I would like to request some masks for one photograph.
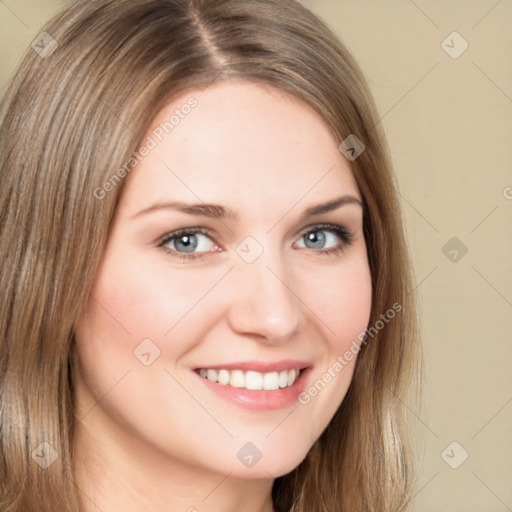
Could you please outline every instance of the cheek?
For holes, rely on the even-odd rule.
[[[172,279],[164,279],[162,269],[142,262],[133,257],[124,259],[111,253],[100,268],[85,311],[75,329],[75,357],[79,370],[76,375],[76,387],[79,392],[77,401],[80,417],[92,409],[95,413],[87,416],[88,421],[93,422],[103,409],[128,431],[136,432],[137,437],[160,439],[165,434],[161,424],[172,424],[171,417],[162,422],[162,408],[172,412],[191,409],[190,399],[163,369],[168,368],[173,372],[173,364],[194,345],[187,314],[207,291],[206,283],[200,286],[193,272],[175,272]],[[142,354],[149,352],[150,364],[146,366]],[[190,426],[191,420],[185,418],[180,424]],[[95,407],[100,401],[102,407]]]
[[[120,258],[111,259],[115,264],[108,263],[102,267],[92,291],[86,314],[87,321],[94,329],[97,335],[113,341],[118,340],[124,342],[128,339],[134,344],[146,338],[161,339],[191,311],[208,289],[208,282],[201,278],[201,272],[174,271],[171,278],[165,277],[165,269],[157,268],[146,261],[137,262],[134,257],[125,262]]]
[[[352,379],[362,338],[367,328],[371,312],[372,296],[372,286],[370,270],[366,259],[361,258],[339,268],[333,273],[331,268],[317,275],[317,280],[311,300],[311,309],[317,313],[316,324],[323,333],[324,345],[318,349],[324,351],[318,365],[314,370],[305,390],[299,397],[299,402],[304,408],[304,412],[315,417],[318,429],[312,431],[311,443],[315,441],[317,436],[330,421],[344,398]]]
[[[321,286],[317,280],[312,297],[313,304],[312,309],[316,312],[324,327],[325,336],[328,341],[331,350],[344,351],[366,328],[370,318],[372,298],[372,286],[370,270],[367,261],[362,258],[352,264],[341,267],[334,272],[330,271],[321,274],[316,278],[322,281]]]
[[[100,268],[85,312],[75,328],[76,352],[83,377],[94,399],[98,400],[130,371],[130,379],[142,377],[144,383],[136,389],[162,389],[162,383],[157,377],[159,371],[164,382],[169,382],[169,376],[163,372],[164,368],[174,369],[202,337],[209,326],[211,317],[217,310],[213,308],[204,308],[201,299],[206,295],[218,276],[208,276],[190,269],[177,270],[165,276],[165,268],[140,260],[134,255],[124,258],[111,254]],[[144,354],[149,352],[150,366],[145,366]],[[133,389],[125,395],[134,398]],[[151,370],[152,379],[148,379],[148,370]],[[123,408],[124,399],[118,404]],[[199,323],[197,315],[202,319]]]

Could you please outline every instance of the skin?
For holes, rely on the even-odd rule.
[[[193,95],[199,103],[127,176],[89,302],[76,327],[74,382],[77,402],[76,473],[85,512],[148,511],[272,512],[271,491],[273,479],[291,471],[300,463],[331,420],[346,393],[353,374],[356,356],[306,405],[297,402],[285,410],[249,411],[211,392],[192,372],[193,368],[238,361],[275,361],[292,358],[310,362],[312,368],[307,387],[317,380],[368,326],[371,304],[371,279],[362,227],[363,211],[358,203],[348,203],[333,211],[299,220],[304,209],[346,194],[362,199],[347,159],[342,155],[328,126],[309,106],[276,89],[234,80],[181,94],[158,113],[147,135]],[[201,226],[211,230],[212,236],[197,234],[196,260],[181,260],[157,246],[161,237],[178,229]],[[240,220],[209,218],[166,209],[135,215],[158,202],[173,201],[216,203],[237,211]],[[352,233],[353,241],[337,254],[320,254],[320,249],[333,249],[344,242],[335,232],[315,227],[319,222],[340,225]],[[151,339],[161,353],[149,366],[143,365],[133,352],[144,339]],[[263,253],[249,265],[235,250],[247,236],[257,241]],[[249,441],[261,451],[263,457],[250,469],[240,462],[236,452]],[[326,236],[324,245],[312,245],[304,234],[311,232]],[[180,236],[166,247],[184,252]]]

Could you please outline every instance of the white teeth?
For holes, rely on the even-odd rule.
[[[198,372],[203,378],[207,378],[209,381],[238,388],[245,388],[249,390],[275,390],[288,387],[292,385],[298,377],[300,373],[299,369],[284,370],[280,372],[275,372],[263,373],[254,371],[230,370],[222,369],[218,370],[201,368]]]
[[[211,381],[212,382],[217,382],[218,378],[218,375],[217,370],[212,369],[208,369],[207,372],[207,379]]]
[[[295,381],[297,374],[295,369],[291,369],[288,375],[288,386],[289,386]]]
[[[226,385],[229,384],[230,380],[230,374],[227,370],[221,369],[218,373],[218,383],[222,385]]]
[[[253,371],[248,371],[245,376],[245,387],[250,390],[263,390],[263,376],[261,373]]]
[[[284,370],[286,371],[281,371],[279,374],[279,386],[280,388],[284,388],[288,386],[288,371]]]
[[[263,375],[263,388],[266,390],[274,390],[279,389],[279,376],[278,372],[270,372],[272,373],[267,373]]]
[[[240,370],[233,370],[231,373],[231,377],[229,382],[229,386],[230,385],[234,387],[245,387],[245,380],[244,373]]]

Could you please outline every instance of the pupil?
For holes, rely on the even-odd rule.
[[[313,232],[308,234],[308,240],[314,244],[316,244],[314,248],[322,247],[323,243],[325,243],[325,235],[321,234],[321,231],[316,231],[318,232]],[[320,233],[320,236],[317,235]]]
[[[184,235],[180,238],[178,243],[182,243],[184,241],[183,247],[184,245],[185,252],[193,252],[193,251],[197,246],[197,240],[196,240],[194,235],[190,236],[188,235]]]

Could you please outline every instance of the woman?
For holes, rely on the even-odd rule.
[[[273,511],[405,511],[411,499],[412,472],[404,420],[405,396],[417,361],[418,347],[409,263],[390,161],[371,95],[356,62],[329,29],[300,3],[289,0],[100,0],[74,3],[48,24],[23,61],[4,98],[1,113],[1,386],[1,509],[8,511],[220,510]]]

